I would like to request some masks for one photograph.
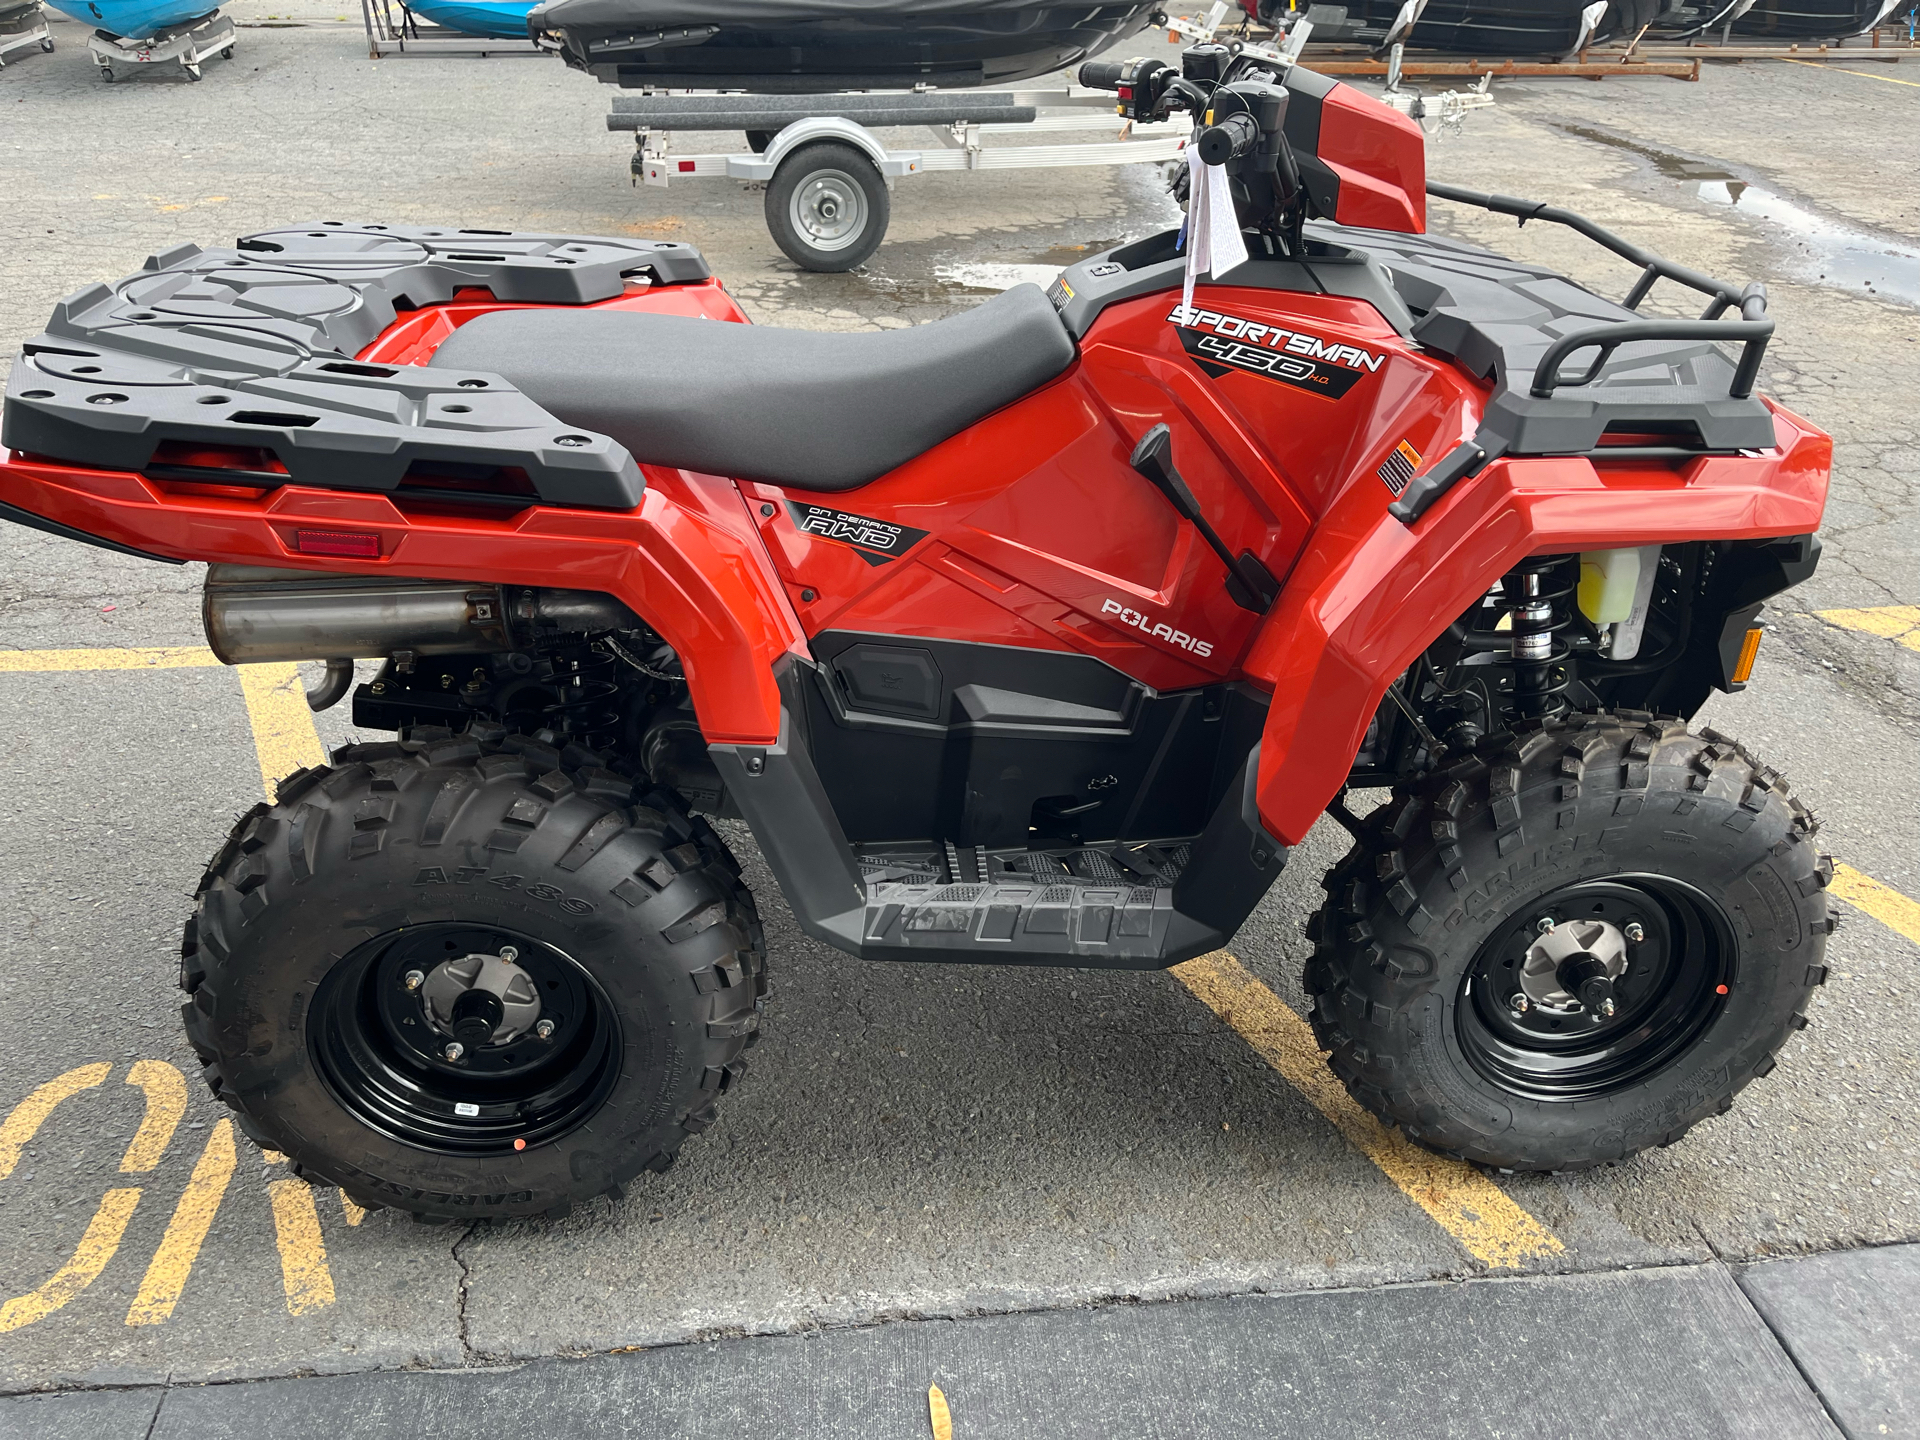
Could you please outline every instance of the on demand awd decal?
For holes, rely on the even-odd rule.
[[[1231,369],[1249,372],[1336,400],[1345,395],[1363,374],[1379,371],[1385,357],[1348,343],[1328,341],[1312,335],[1217,312],[1176,304],[1166,319],[1175,326],[1183,347],[1207,373],[1217,379]]]
[[[787,501],[787,506],[797,527],[803,532],[849,545],[871,565],[878,565],[898,557],[928,535],[927,531],[821,506]]]

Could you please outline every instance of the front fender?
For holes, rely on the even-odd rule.
[[[1261,821],[1279,841],[1297,845],[1340,788],[1389,684],[1513,565],[1528,555],[1700,540],[1761,539],[1811,533],[1820,523],[1830,477],[1832,440],[1782,408],[1772,405],[1779,444],[1766,453],[1702,458],[1671,468],[1626,463],[1599,468],[1583,457],[1501,459],[1453,489],[1411,528],[1387,515],[1391,495],[1368,477],[1349,485],[1321,520],[1247,657],[1247,675],[1274,693],[1262,740],[1257,795]]]

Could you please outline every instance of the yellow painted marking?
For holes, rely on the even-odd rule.
[[[236,1161],[232,1121],[224,1117],[214,1126],[130,1308],[125,1323],[130,1326],[161,1324],[171,1316],[229,1185]]]
[[[289,1178],[271,1182],[269,1188],[282,1267],[286,1309],[296,1317],[333,1304],[336,1297],[310,1186],[303,1179]]]
[[[296,665],[289,661],[238,666],[265,788],[270,800],[275,795],[279,779],[298,769],[321,765],[326,762]]]
[[[1171,973],[1232,1027],[1360,1151],[1474,1257],[1491,1268],[1517,1268],[1529,1260],[1563,1252],[1563,1243],[1491,1180],[1467,1164],[1442,1158],[1417,1146],[1398,1131],[1388,1129],[1353,1101],[1322,1059],[1309,1026],[1233,956],[1221,950],[1182,964]]]
[[[142,1124],[128,1147],[120,1166],[121,1173],[143,1173],[152,1170],[164,1153],[184,1113],[187,1097],[186,1081],[180,1071],[168,1062],[141,1059],[131,1067],[125,1083],[140,1087],[145,1093],[146,1109]]]
[[[1861,609],[1840,609],[1815,612],[1818,617],[1834,625],[1891,639],[1910,649],[1920,651],[1920,606],[1887,606]]]
[[[285,1154],[276,1150],[268,1149],[263,1149],[261,1153],[263,1164],[271,1166],[287,1163],[287,1158]]]
[[[358,1227],[365,1219],[369,1212],[366,1208],[361,1206],[342,1190],[338,1192],[345,1218],[350,1227]]]
[[[1920,946],[1920,903],[1847,865],[1836,864],[1828,892],[1860,909],[1915,944]]]
[[[101,1272],[114,1255],[142,1192],[137,1188],[107,1190],[71,1258],[55,1274],[35,1290],[0,1305],[0,1333],[10,1332],[47,1317],[83,1291]]]
[[[1789,57],[1780,57],[1790,63],[1802,64],[1829,70],[1835,70],[1862,78],[1870,78],[1900,85],[1920,88],[1920,82],[1900,79],[1894,77],[1853,70],[1812,61],[1793,59]]]
[[[952,1440],[953,1430],[950,1408],[943,1390],[935,1383],[928,1389],[928,1403],[931,1431],[934,1440]]]
[[[105,1081],[112,1068],[109,1062],[94,1062],[73,1069],[40,1086],[14,1108],[0,1128],[0,1180],[12,1173],[25,1146],[30,1143],[46,1119],[60,1103],[81,1091],[97,1087]]]
[[[23,651],[0,651],[0,672],[32,672],[194,668],[219,666],[222,662],[206,647],[160,647],[156,648],[27,650]]]

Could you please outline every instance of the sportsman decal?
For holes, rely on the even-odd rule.
[[[788,501],[787,506],[798,529],[814,536],[847,544],[871,565],[879,565],[896,558],[928,535],[927,531],[821,506]]]
[[[1416,472],[1422,460],[1421,455],[1407,440],[1401,439],[1376,472],[1393,496],[1399,497]]]
[[[1166,319],[1175,326],[1184,349],[1210,375],[1217,378],[1234,369],[1257,374],[1335,400],[1345,395],[1362,375],[1379,371],[1385,357],[1358,346],[1217,312],[1176,304]]]

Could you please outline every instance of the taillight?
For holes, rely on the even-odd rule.
[[[376,533],[334,530],[298,529],[295,533],[295,550],[301,554],[347,558],[376,559],[380,557],[380,536]]]

